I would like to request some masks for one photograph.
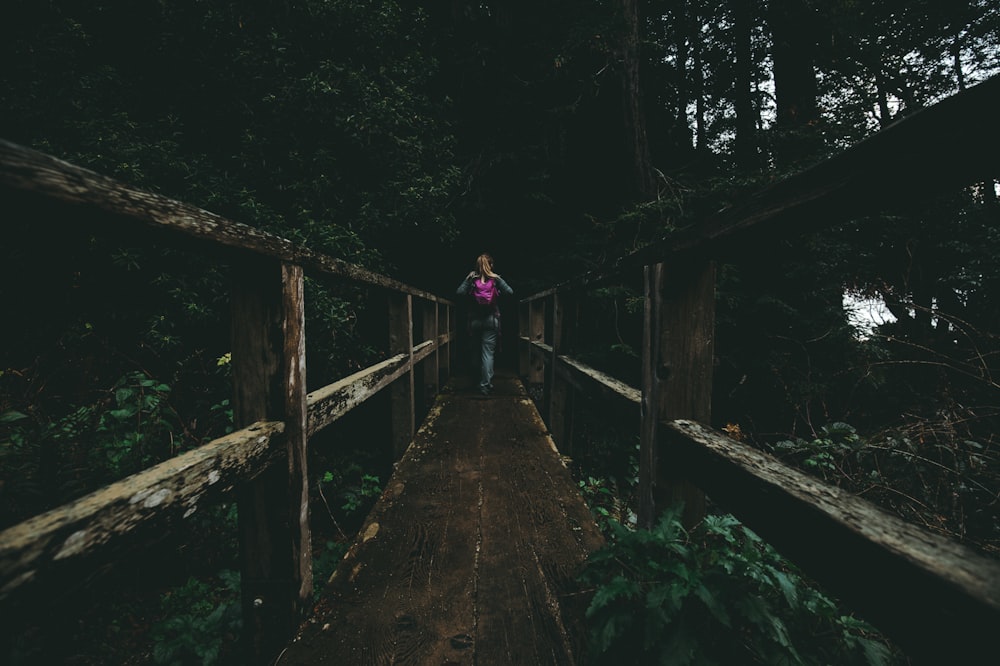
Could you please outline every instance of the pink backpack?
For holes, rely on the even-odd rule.
[[[474,280],[472,294],[474,299],[477,304],[483,308],[492,308],[497,300],[498,291],[495,282],[492,278],[488,279],[484,282],[478,278]]]

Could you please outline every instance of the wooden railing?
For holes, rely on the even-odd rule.
[[[8,142],[0,141],[0,208],[8,220],[35,223],[33,212],[44,206],[46,215],[96,218],[147,237],[157,228],[169,237],[221,255],[232,269],[232,404],[237,431],[101,489],[85,497],[0,532],[0,607],[9,612],[18,602],[78,579],[116,552],[192,515],[207,503],[235,490],[239,508],[244,627],[250,661],[267,663],[290,639],[312,598],[307,451],[309,438],[382,390],[391,392],[392,452],[397,459],[413,439],[415,426],[415,382],[436,394],[440,382],[449,376],[454,324],[452,302],[358,267],[295,245],[286,240],[171,199],[126,187],[108,178]],[[307,270],[319,278],[338,280],[369,289],[369,295],[384,293],[388,315],[388,358],[309,394],[305,385],[304,274]]]
[[[991,112],[1000,107],[1000,78],[996,78],[918,113],[829,160],[756,194],[740,206],[721,211],[687,232],[629,255],[603,270],[594,271],[522,300],[520,306],[520,372],[529,383],[545,383],[543,412],[556,444],[565,451],[572,441],[574,395],[582,395],[632,406],[640,438],[639,525],[650,526],[664,508],[677,499],[685,501],[685,522],[692,525],[704,514],[706,493],[752,527],[812,576],[894,639],[916,663],[987,663],[997,649],[995,631],[1000,625],[1000,564],[934,533],[915,527],[863,500],[787,466],[769,456],[710,429],[713,360],[715,263],[759,242],[808,232],[906,197],[919,197],[993,179],[1000,150],[1000,129]],[[632,388],[566,355],[566,336],[577,324],[577,305],[588,289],[642,271],[645,291],[641,387]]]

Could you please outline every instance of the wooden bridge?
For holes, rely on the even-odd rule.
[[[684,498],[689,522],[701,517],[706,492],[897,642],[918,662],[977,663],[996,652],[995,631],[1000,624],[1000,564],[905,522],[710,429],[714,312],[714,264],[756,240],[805,233],[895,200],[965,186],[995,174],[1000,132],[990,110],[1000,107],[1000,79],[994,79],[900,122],[836,157],[712,216],[688,233],[623,258],[616,264],[525,299],[519,306],[519,375],[531,388],[542,386],[544,426],[517,377],[503,379],[501,396],[476,401],[450,379],[457,316],[453,302],[185,204],[123,186],[105,177],[7,142],[0,142],[0,210],[15,224],[58,219],[201,249],[230,267],[235,432],[0,533],[0,606],[6,619],[26,600],[36,600],[114,559],[124,547],[150,538],[225,494],[236,494],[240,513],[244,628],[249,661],[260,663],[403,663],[556,664],[582,662],[581,597],[573,586],[573,574],[600,539],[554,447],[570,447],[575,402],[583,394],[622,405],[640,436],[640,523],[648,526],[673,498]],[[395,473],[312,617],[307,447],[311,437],[381,391],[390,395],[391,449],[399,461]],[[365,289],[369,303],[386,303],[385,360],[310,393],[305,386],[304,273]],[[585,290],[630,272],[642,272],[646,288],[642,386],[627,387],[570,356],[576,314]],[[417,427],[419,395],[438,397],[419,432]]]
[[[441,396],[399,463],[391,481],[362,530],[362,534],[333,577],[318,611],[305,625],[299,638],[279,658],[277,664],[580,664],[585,637],[583,619],[586,598],[574,581],[587,555],[601,544],[602,538],[557,452],[535,407],[517,378],[498,376],[494,395],[483,399],[473,381],[455,382]]]

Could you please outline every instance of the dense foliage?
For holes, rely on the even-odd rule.
[[[610,524],[612,544],[591,557],[583,580],[598,585],[587,614],[593,626],[592,649],[596,664],[691,664],[882,664],[899,663],[890,649],[867,624],[840,612],[836,604],[808,583],[789,563],[731,516],[709,516],[693,533],[687,534],[680,525],[679,509],[666,512],[652,530],[630,530],[614,522]]]
[[[474,255],[487,248],[520,295],[551,285],[681,229],[782,176],[807,167],[897,120],[1000,72],[1000,8],[989,0],[658,0],[491,2],[305,0],[293,3],[11,0],[0,23],[0,131],[3,136],[143,188],[154,190],[442,294],[450,292]],[[984,173],[979,185],[879,210],[808,239],[786,237],[746,248],[744,256],[719,269],[714,416],[717,426],[922,523],[993,553],[1000,552],[997,350],[1000,236],[995,174]],[[228,270],[214,258],[151,244],[120,229],[14,214],[0,246],[0,278],[9,322],[0,340],[0,527],[12,523],[217,436],[232,426],[228,397]],[[653,534],[618,532],[620,556],[649,581],[619,580],[606,560],[597,650],[627,644],[650,655],[674,648],[690,658],[732,648],[758,660],[776,652],[810,661],[795,632],[817,622],[848,639],[837,647],[815,644],[819,660],[882,653],[743,529],[718,518],[698,534],[682,535],[668,519]],[[210,564],[174,572],[155,620],[136,619],[135,634],[152,631],[159,662],[224,659],[218,636],[233,637],[231,581],[217,576],[233,566],[230,543]],[[384,334],[361,293],[308,277],[309,383],[318,385],[381,357]],[[641,275],[590,292],[572,351],[582,359],[636,385],[642,314]],[[386,471],[349,432],[345,456],[320,459],[314,485],[318,565],[329,568]],[[599,425],[581,485],[602,518],[630,522],[635,438]],[[760,642],[711,645],[702,633],[667,633],[665,643],[632,639],[695,606],[706,625],[753,633]],[[895,319],[859,332],[844,303],[844,293],[884,303]],[[637,605],[648,610],[645,629],[620,619]],[[646,584],[673,566],[683,585]],[[677,560],[646,552],[652,541]],[[766,600],[754,611],[738,595]]]

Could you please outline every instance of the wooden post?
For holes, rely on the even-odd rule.
[[[455,334],[452,325],[452,307],[446,303],[437,305],[438,328],[439,336],[442,332],[446,334],[448,339],[444,344],[443,350],[439,350],[438,358],[439,376],[439,385],[448,381],[450,377],[451,361],[454,347],[453,342]]]
[[[668,269],[662,264],[646,267],[642,378],[642,398],[640,440],[639,525],[650,528],[665,508],[674,502],[684,501],[684,526],[691,527],[703,518],[705,511],[705,494],[685,480],[684,471],[672,463],[669,450],[661,445],[658,424],[663,419],[689,419],[708,424],[711,420],[711,400],[714,357],[715,264],[707,260],[696,260],[689,262],[677,262]]]
[[[572,404],[573,394],[572,387],[559,371],[559,355],[563,353],[574,324],[576,300],[570,292],[557,292],[552,296],[552,331],[551,335],[552,349],[551,362],[546,382],[550,388],[549,392],[548,419],[549,429],[558,448],[561,452],[569,454],[572,450]]]
[[[389,351],[392,355],[403,353],[409,355],[408,370],[404,376],[393,382],[391,389],[391,411],[392,445],[394,460],[399,460],[413,439],[415,429],[413,347],[413,314],[412,295],[393,292],[389,296]]]
[[[434,341],[435,349],[433,353],[426,357],[422,364],[423,368],[422,379],[425,408],[429,409],[439,390],[439,367],[438,328],[438,304],[434,301],[427,301],[422,304],[423,311],[422,324],[422,339]]]
[[[517,341],[518,357],[518,373],[520,377],[527,378],[530,371],[530,345],[521,338],[530,338],[530,330],[529,303],[520,301],[517,305],[518,329]]]
[[[232,356],[234,424],[238,429],[264,419],[285,421],[286,465],[274,465],[238,491],[244,635],[250,663],[270,663],[291,638],[312,597],[312,572],[308,501],[303,275],[301,266],[258,259],[235,265],[232,304]]]
[[[528,337],[531,342],[544,342],[545,334],[545,303],[543,299],[534,299],[528,303]],[[544,382],[544,354],[539,350],[529,343],[529,361],[527,377],[529,384],[536,387]]]

